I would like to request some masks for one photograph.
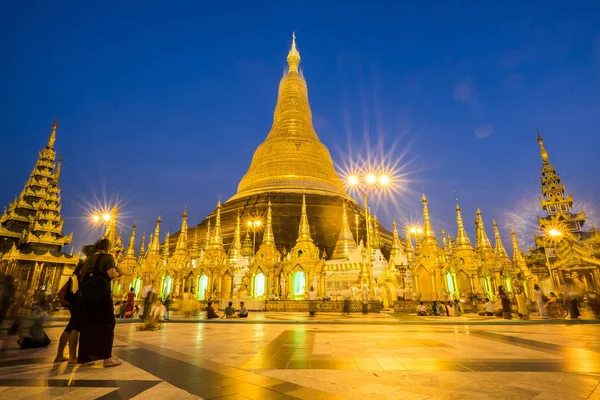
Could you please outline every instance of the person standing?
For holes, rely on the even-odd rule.
[[[82,301],[79,289],[79,283],[81,280],[81,273],[84,263],[80,261],[66,285],[65,299],[69,304],[68,308],[70,313],[70,317],[67,326],[64,331],[59,340],[56,357],[54,362],[62,362],[67,360],[64,356],[64,350],[68,342],[69,351],[68,365],[76,365],[78,362],[77,353],[77,349],[83,316]],[[83,247],[82,251],[86,258],[92,256],[95,251],[93,245],[87,245]]]
[[[504,289],[503,286],[499,286],[498,289],[498,293],[501,301],[503,314],[503,318],[506,319],[512,319],[511,308],[511,303],[508,294]]]
[[[534,286],[534,293],[536,298],[536,302],[539,314],[541,319],[547,319],[548,317],[548,312],[545,306],[546,302],[546,300],[544,294],[542,290],[537,283]]]
[[[133,311],[135,303],[135,291],[134,287],[131,287],[129,293],[127,293],[126,310],[125,314],[125,318],[132,318]]]
[[[527,305],[525,294],[521,288],[517,288],[515,296],[517,303],[517,312],[520,318],[521,319],[525,320],[529,319],[529,311]]]
[[[399,301],[403,301],[405,298],[405,291],[403,286],[399,286],[397,290],[397,300]]]
[[[345,314],[350,315],[351,301],[352,291],[351,293],[350,285],[349,285],[341,292],[343,300],[343,313],[341,314]]]
[[[367,285],[363,285],[361,289],[362,301],[362,314],[366,315],[367,313],[368,315],[369,292]]]
[[[80,344],[78,358],[79,363],[89,364],[103,359],[103,367],[111,367],[120,365],[121,361],[117,358],[112,356],[112,351],[114,336],[115,320],[110,281],[118,277],[122,272],[116,267],[114,257],[108,253],[111,242],[107,239],[101,239],[95,245],[95,253],[85,261],[81,271],[82,279],[80,289],[82,298],[83,314],[80,336]]]
[[[314,288],[314,286],[311,286],[308,294],[308,298],[309,304],[308,303],[309,314],[311,317],[316,315],[315,314],[317,309],[317,303],[316,305],[317,297],[317,292]]]

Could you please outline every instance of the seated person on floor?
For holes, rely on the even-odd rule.
[[[238,315],[239,318],[247,318],[248,316],[248,311],[245,306],[244,303],[245,302],[240,302],[240,307]]]
[[[434,300],[432,307],[432,314],[435,316],[440,316],[442,313],[442,306],[435,301]]]
[[[212,301],[209,301],[205,310],[206,312],[206,318],[209,319],[219,318],[214,309],[212,305]]]
[[[481,316],[494,316],[494,304],[487,298],[486,298],[483,305],[483,310],[478,313]]]
[[[226,319],[234,318],[236,317],[234,308],[232,307],[233,303],[230,301],[224,311],[222,318],[228,318]]]
[[[421,301],[417,307],[417,315],[420,316],[426,316],[427,314],[427,309],[425,305],[424,305],[422,301]]]
[[[451,317],[455,316],[455,312],[454,305],[452,301],[448,301],[446,307],[446,312],[447,316]]]

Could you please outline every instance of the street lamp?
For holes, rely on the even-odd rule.
[[[253,231],[253,256],[255,253],[256,232],[256,231],[260,229],[262,222],[259,218],[254,218],[247,221],[247,227]]]
[[[363,192],[364,207],[366,228],[367,244],[367,261],[361,268],[361,284],[367,284],[369,288],[372,286],[371,255],[371,247],[370,216],[367,199],[369,192],[380,188],[384,188],[390,185],[391,181],[390,176],[384,173],[368,172],[361,175],[351,175],[347,177],[348,186]]]

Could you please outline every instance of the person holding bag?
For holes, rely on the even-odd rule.
[[[92,256],[86,259],[82,268],[80,290],[82,301],[83,315],[81,329],[78,359],[79,363],[89,365],[102,359],[104,367],[118,366],[122,362],[117,358],[112,356],[112,349],[114,337],[115,320],[110,281],[121,275],[120,270],[116,267],[114,257],[108,253],[111,244],[108,239],[102,239],[94,245],[96,251]]]

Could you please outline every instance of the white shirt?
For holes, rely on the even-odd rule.
[[[485,308],[486,312],[489,312],[494,313],[494,304],[490,301],[489,301],[485,304]]]
[[[425,305],[421,305],[421,303],[417,308],[417,312],[426,312],[426,310],[427,310]]]
[[[397,292],[397,296],[400,297],[404,297],[404,292],[405,292],[403,288],[399,288]]]
[[[313,290],[314,291],[309,291],[308,296],[308,300],[316,300],[317,298],[317,292]]]

